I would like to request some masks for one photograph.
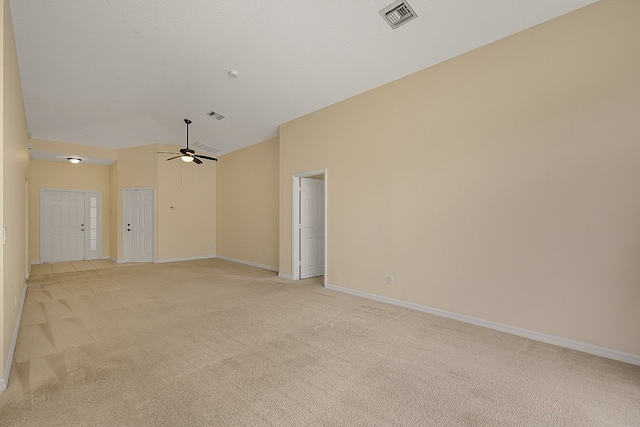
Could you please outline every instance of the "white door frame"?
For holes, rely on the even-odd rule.
[[[156,189],[152,187],[127,187],[122,189],[122,242],[123,242],[122,249],[122,262],[125,263],[129,262],[128,257],[128,240],[126,236],[127,207],[127,199],[126,195],[128,190],[150,190],[152,195],[152,202],[151,206],[152,210],[152,237],[153,241],[152,248],[152,257],[153,263],[156,263],[157,246],[156,231],[157,218],[156,211],[157,213],[156,204]]]
[[[325,235],[324,256],[325,260],[323,286],[327,287],[328,257],[328,241],[327,237],[328,233],[327,220],[328,178],[326,168],[316,170],[292,174],[292,280],[300,280],[300,237],[299,232],[301,200],[300,199],[300,178],[306,178],[321,175],[323,175],[324,187],[324,231]]]
[[[65,192],[84,193],[84,207],[83,211],[85,216],[85,221],[84,230],[88,229],[87,221],[88,199],[89,195],[99,195],[98,207],[98,222],[97,233],[98,237],[97,252],[97,257],[93,257],[89,259],[102,259],[102,229],[103,225],[102,210],[102,192],[95,190],[78,190],[66,189],[40,188],[40,223],[39,238],[40,246],[39,263],[47,262],[44,258],[44,212],[45,208],[44,203],[44,192]],[[85,231],[84,240],[84,254],[83,259],[87,260],[87,243],[90,235],[91,234]],[[29,182],[25,179],[26,186]]]

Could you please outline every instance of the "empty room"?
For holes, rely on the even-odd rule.
[[[2,140],[0,186],[2,232],[0,291],[0,425],[170,425],[639,426],[640,420],[640,3],[636,0],[499,1],[451,2],[420,0],[337,2],[216,2],[34,1],[2,0]]]

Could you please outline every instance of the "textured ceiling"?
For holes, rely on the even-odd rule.
[[[177,1],[85,0],[10,0],[29,130],[35,138],[114,148],[121,148],[155,143],[184,144],[184,117],[193,120],[189,138],[220,149],[222,154],[277,136],[278,125],[590,4],[595,0],[408,0],[419,17],[393,31],[377,12],[392,2],[388,0],[263,1],[197,0]],[[227,116],[221,122],[205,115],[212,110]],[[228,77],[229,70],[239,71],[238,79]]]

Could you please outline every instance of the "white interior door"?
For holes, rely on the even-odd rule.
[[[125,189],[125,204],[124,243],[124,260],[127,262],[153,262],[154,233],[153,224],[153,189]]]
[[[85,222],[84,215],[85,209],[84,192],[49,190],[43,190],[41,201],[42,206],[41,219],[42,228],[41,233],[41,262],[54,262],[84,260],[85,254],[84,250],[85,246],[84,237]]]
[[[306,178],[301,178],[300,213],[300,279],[324,275],[324,256],[324,232],[324,183],[322,180]]]

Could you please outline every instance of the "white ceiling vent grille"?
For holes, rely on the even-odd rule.
[[[210,154],[215,154],[221,151],[220,149],[209,146],[201,142],[197,141],[197,142],[191,144],[191,147],[195,148],[199,150],[204,151]]]
[[[379,12],[390,26],[394,29],[414,19],[418,16],[406,0],[398,0],[385,8]]]
[[[221,120],[225,118],[223,115],[214,111],[210,111],[206,114],[218,120]]]

